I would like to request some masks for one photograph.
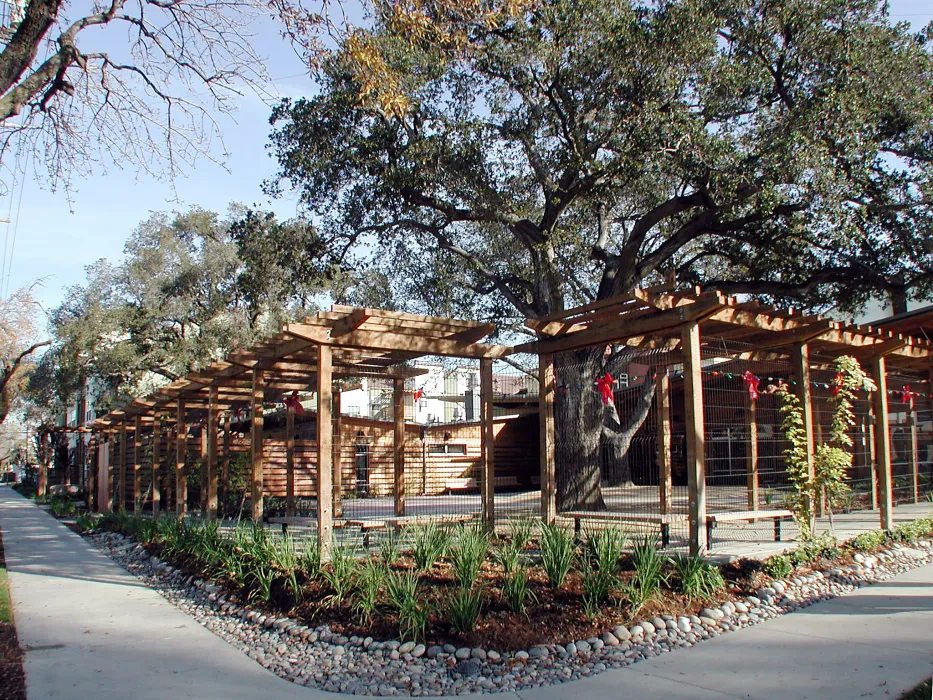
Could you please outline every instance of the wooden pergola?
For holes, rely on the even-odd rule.
[[[159,513],[159,434],[173,420],[176,434],[175,488],[178,495],[187,493],[185,466],[189,423],[204,418],[206,430],[202,448],[206,470],[202,470],[202,511],[205,518],[216,519],[218,491],[218,432],[222,415],[228,422],[232,411],[246,409],[251,417],[251,502],[254,522],[263,518],[263,402],[279,403],[291,392],[315,392],[317,408],[317,498],[318,539],[325,555],[331,543],[335,496],[339,491],[340,472],[333,453],[333,387],[335,378],[378,377],[393,382],[395,515],[405,516],[404,379],[425,373],[407,364],[421,356],[448,356],[480,360],[482,440],[482,516],[490,528],[494,522],[492,411],[492,360],[511,354],[511,347],[478,343],[496,329],[493,324],[335,305],[331,310],[285,326],[279,334],[230,355],[101,417],[88,425],[94,432],[119,444],[117,504],[124,507],[128,438],[133,435],[134,505],[140,501],[141,435],[150,431],[154,436],[151,466],[153,471],[152,512]],[[294,515],[294,405],[286,401],[287,510]],[[177,515],[185,515],[186,497],[177,498]],[[103,465],[110,456],[99,450],[98,463]],[[109,508],[109,497],[99,500],[103,510]],[[113,484],[107,484],[100,494],[111,494]],[[230,465],[226,449],[222,464]]]
[[[814,413],[811,398],[810,368],[845,353],[867,363],[878,390],[872,393],[876,425],[881,526],[889,530],[892,525],[892,471],[887,382],[888,368],[922,372],[933,380],[933,343],[867,326],[846,324],[820,316],[766,307],[754,301],[744,302],[716,291],[692,290],[681,292],[646,289],[526,321],[526,325],[539,334],[539,340],[515,347],[516,352],[536,352],[539,356],[542,475],[542,517],[551,522],[556,516],[554,444],[555,354],[610,344],[623,344],[639,348],[666,348],[683,366],[685,404],[690,543],[691,553],[706,550],[706,488],[704,402],[701,372],[701,348],[707,336],[745,343],[750,348],[736,359],[789,359],[796,382],[794,389],[804,409],[808,456],[812,466],[814,449]],[[659,448],[661,508],[663,514],[665,493],[670,494],[670,457],[664,457],[664,434]],[[669,405],[669,383],[659,382],[658,405]],[[914,461],[914,490],[916,495],[916,457]]]

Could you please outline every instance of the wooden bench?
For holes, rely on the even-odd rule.
[[[774,541],[781,542],[781,521],[793,518],[793,513],[788,510],[771,510],[751,511],[742,511],[710,514],[706,516],[707,536],[707,547],[712,549],[713,539],[713,532],[719,523],[746,521],[750,523],[759,520],[774,519]]]
[[[444,483],[445,487],[445,491],[450,492],[456,490],[467,490],[476,489],[478,486],[476,479],[469,477],[463,477],[461,478],[454,478],[446,479]]]
[[[607,511],[573,511],[560,513],[561,517],[573,519],[575,533],[581,533],[581,520],[595,520],[607,522],[641,524],[646,523],[659,525],[659,532],[663,548],[670,545],[670,524],[687,521],[687,517],[683,515],[671,514],[637,514]]]

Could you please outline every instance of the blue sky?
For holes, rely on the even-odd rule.
[[[225,169],[203,158],[191,172],[177,180],[174,186],[144,176],[137,178],[131,168],[94,174],[80,181],[69,202],[64,192],[49,192],[28,179],[25,186],[0,199],[0,217],[12,211],[11,224],[0,224],[0,237],[11,242],[16,231],[10,276],[3,289],[13,290],[43,277],[44,283],[35,292],[46,309],[58,305],[67,286],[83,283],[85,266],[104,256],[113,261],[120,259],[125,241],[134,228],[152,212],[186,208],[195,205],[222,213],[232,201],[272,208],[282,219],[296,215],[296,202],[290,197],[269,202],[260,189],[261,181],[275,172],[275,164],[266,151],[269,110],[258,98],[248,98],[232,118],[220,117],[226,149],[230,154]],[[278,94],[293,96],[312,93],[314,84],[306,77],[302,62],[276,32],[272,23],[260,29],[259,53],[268,56],[268,68]],[[911,21],[917,28],[933,20],[933,11],[928,0],[890,0],[891,14],[898,20]]]

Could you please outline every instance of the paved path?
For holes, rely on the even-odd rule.
[[[300,688],[273,675],[188,617],[37,507],[5,487],[0,487],[0,517],[18,631],[25,650],[29,700],[163,700],[167,698],[232,699],[335,700],[341,696]],[[705,698],[818,699],[894,698],[933,673],[933,568],[932,564],[881,584],[764,624],[583,681],[520,694],[521,700],[549,700],[591,698]],[[499,694],[501,700],[518,700],[518,694]]]

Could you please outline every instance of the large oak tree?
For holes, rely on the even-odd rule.
[[[320,67],[321,91],[317,97],[283,102],[273,113],[272,146],[282,169],[270,192],[293,188],[319,223],[335,260],[391,270],[398,294],[424,298],[432,308],[501,317],[536,317],[590,300],[611,297],[674,274],[678,279],[776,299],[837,300],[856,308],[872,292],[902,300],[928,296],[933,270],[929,233],[933,112],[933,64],[929,32],[913,35],[906,26],[891,24],[884,5],[868,0],[675,0],[642,4],[620,0],[547,0],[516,19],[494,26],[461,22],[467,45],[414,40],[378,20],[369,37],[398,75],[409,106],[401,117],[360,96],[360,79],[346,52],[337,51]],[[565,399],[558,408],[564,439],[558,439],[559,505],[601,507],[599,451],[607,443],[625,449],[633,428],[610,421],[595,400]],[[558,357],[585,387],[604,369],[602,348]]]

